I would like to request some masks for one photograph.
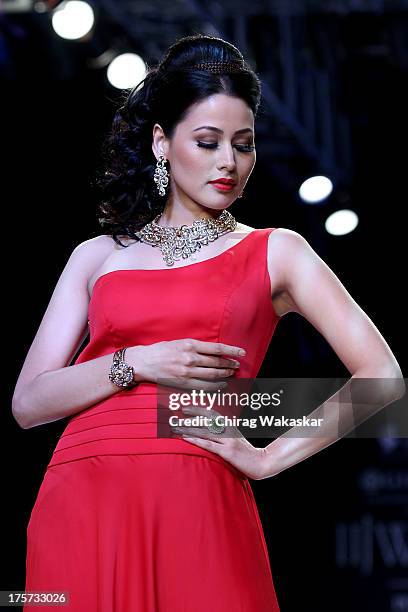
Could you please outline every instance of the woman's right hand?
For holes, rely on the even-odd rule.
[[[187,338],[169,341],[162,341],[148,345],[139,345],[129,347],[126,352],[126,359],[134,369],[134,378],[136,382],[146,381],[157,382],[162,379],[169,379],[168,385],[190,389],[216,390],[222,387],[222,381],[233,375],[240,365],[238,360],[241,347],[215,342],[209,342]]]

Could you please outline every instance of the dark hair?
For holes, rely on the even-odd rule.
[[[139,230],[163,210],[168,196],[160,196],[153,180],[156,162],[152,149],[153,126],[156,122],[161,125],[167,138],[171,139],[178,123],[184,119],[191,105],[217,93],[222,93],[243,99],[256,116],[261,96],[261,84],[257,75],[245,61],[241,53],[234,45],[219,38],[195,33],[177,40],[169,49],[159,64],[149,69],[145,78],[129,92],[115,115],[112,127],[103,145],[104,168],[97,178],[96,185],[101,190],[100,215],[98,220],[105,233],[112,236],[116,243],[124,246],[117,237],[129,237],[138,240],[134,232]],[[190,69],[197,62],[240,61],[243,71],[216,73],[200,69]]]

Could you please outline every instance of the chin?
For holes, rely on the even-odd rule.
[[[221,213],[226,209],[232,204],[232,202],[227,204],[228,205],[222,204],[216,204],[210,203],[206,202],[208,203],[198,203],[202,208],[206,208],[210,211],[218,212],[217,211]]]

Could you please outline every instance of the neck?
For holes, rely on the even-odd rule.
[[[186,225],[188,226],[192,225],[195,220],[202,219],[213,219],[215,220],[222,214],[223,210],[219,210],[208,212],[208,209],[204,211],[192,211],[184,209],[175,209],[172,207],[166,207],[158,220],[158,225],[162,227],[178,227],[182,225]]]

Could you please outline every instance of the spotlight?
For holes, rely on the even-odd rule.
[[[357,226],[359,222],[357,214],[353,211],[349,209],[344,209],[336,211],[332,214],[326,219],[325,226],[326,231],[330,234],[335,236],[344,235],[352,232]]]
[[[69,0],[60,4],[53,14],[52,19],[52,25],[56,33],[62,38],[72,40],[80,39],[90,32],[95,23],[94,12],[91,6],[87,3],[80,0]]]
[[[135,87],[146,75],[146,64],[140,56],[134,53],[123,53],[114,58],[109,65],[107,72],[107,77],[110,83],[115,87],[121,89],[126,89]]]
[[[302,200],[307,203],[317,203],[326,199],[331,193],[333,189],[333,184],[331,180],[324,176],[315,176],[304,181],[299,190],[299,194]]]

